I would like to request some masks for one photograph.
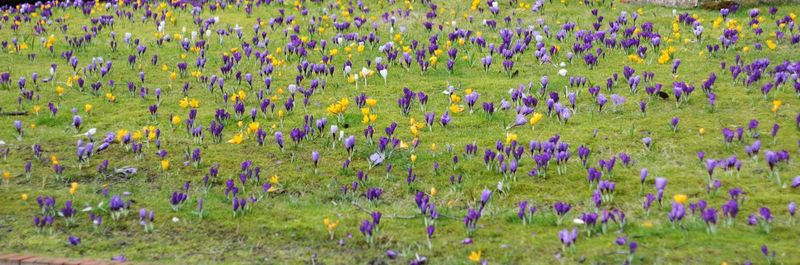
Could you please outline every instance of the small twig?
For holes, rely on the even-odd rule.
[[[21,116],[28,115],[28,112],[26,111],[18,111],[16,112],[0,112],[0,116]]]

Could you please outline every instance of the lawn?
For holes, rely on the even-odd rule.
[[[800,200],[798,160],[800,117],[800,32],[795,23],[800,5],[744,6],[723,10],[683,9],[605,1],[287,1],[199,1],[196,7],[186,1],[154,2],[123,0],[106,3],[54,2],[5,8],[0,24],[0,159],[0,251],[161,264],[465,264],[525,264],[582,263],[685,264],[798,263],[797,243],[800,239],[792,205]]]

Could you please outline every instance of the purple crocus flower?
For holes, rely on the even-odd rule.
[[[605,96],[604,94],[600,94],[596,96],[596,101],[599,107],[599,111],[602,111],[603,106],[608,102],[608,100]]]
[[[730,11],[728,8],[723,8],[721,9],[720,10],[720,15],[724,17],[723,18],[727,17],[729,15]]]
[[[678,130],[678,126],[679,122],[680,121],[678,117],[673,117],[670,122],[670,125],[673,131],[677,131]]]
[[[446,112],[440,117],[440,123],[441,123],[443,127],[447,127],[447,126],[450,122],[452,119],[449,113],[449,112],[450,111]]]
[[[373,229],[374,227],[372,223],[368,220],[364,220],[359,228],[362,234],[368,237],[371,237],[373,233]]]
[[[638,246],[638,244],[634,241],[632,241],[629,245],[629,251],[630,255],[633,255],[635,253]]]
[[[474,105],[476,104],[478,99],[479,99],[480,95],[478,92],[474,91],[471,93],[464,96],[471,114],[473,111]]]
[[[649,193],[645,195],[645,198],[642,205],[644,210],[649,214],[649,210],[651,206],[653,201],[655,201],[655,196],[650,193]]]
[[[567,229],[566,229],[559,231],[558,236],[562,243],[562,247],[571,247],[576,241],[578,234],[577,228],[573,227],[571,231]]]
[[[353,135],[350,136],[344,140],[344,146],[350,156],[352,156],[355,146],[355,140],[356,142],[355,136],[351,136]]]
[[[380,224],[381,219],[382,217],[382,213],[377,211],[373,212],[371,212],[370,215],[372,217],[373,221],[373,223],[376,229],[377,229]]]
[[[773,259],[775,258],[776,254],[775,250],[770,253],[770,252],[767,246],[765,244],[761,246],[761,251],[763,255],[767,258],[767,264],[773,264]],[[756,8],[755,10],[757,10]],[[751,12],[752,14],[752,11]]]
[[[316,171],[317,166],[318,164],[320,153],[317,151],[312,151],[311,158],[312,156],[312,161]]]
[[[488,71],[492,63],[492,59],[493,59],[491,55],[487,55],[487,56],[481,59],[484,69],[484,71]]]
[[[509,129],[518,126],[524,125],[527,123],[527,119],[525,115],[521,114],[517,114],[514,122],[507,127],[507,129]]]
[[[67,201],[66,200],[65,205],[59,212],[59,214],[65,218],[69,219],[73,217],[76,213],[77,215],[77,210],[71,205],[73,205],[72,201]]]
[[[612,103],[616,106],[619,106],[625,103],[625,98],[624,97],[617,94],[613,94],[611,95],[611,99]]]
[[[679,59],[675,59],[672,65],[672,75],[677,74],[678,67],[680,66],[681,62]]]
[[[657,177],[655,180],[655,188],[658,190],[662,190],[666,187],[667,183],[668,182],[666,178],[661,177]]]
[[[491,197],[492,193],[492,191],[488,189],[484,189],[481,194],[481,198],[480,196],[481,201],[481,205],[479,209],[479,213],[480,211],[481,213],[485,206],[488,202]]]
[[[77,237],[73,236],[69,236],[68,239],[69,244],[73,245],[71,246],[76,246],[80,244],[81,243],[81,239]]]
[[[73,120],[72,124],[76,131],[80,131],[81,123],[82,125],[82,120],[81,116],[77,115],[75,115],[74,117],[73,115]]]
[[[558,201],[554,204],[553,208],[558,217],[559,222],[558,220],[559,226],[563,219],[569,212],[571,208],[571,205],[567,203]]]
[[[800,176],[797,176],[793,178],[791,186],[793,187],[791,188],[796,188],[800,187]]]
[[[284,142],[283,133],[279,131],[277,131],[276,133],[275,131],[274,137],[276,142],[279,146],[282,152],[284,147]]]
[[[528,208],[528,201],[523,201],[518,204],[519,209],[518,213],[518,217],[525,223],[527,218]],[[535,207],[533,207],[529,208],[533,211],[535,211]]]
[[[540,84],[542,88],[542,90],[546,90],[548,86],[549,82],[549,77],[545,75],[540,78]]]
[[[110,259],[114,262],[126,262],[127,260],[125,256],[123,255],[117,255],[119,256],[115,256]]]
[[[658,192],[658,200],[660,204],[662,202],[664,190],[667,184],[667,179],[662,177],[656,177],[654,185]]]
[[[760,217],[767,222],[771,222],[773,218],[773,217],[771,214],[771,210],[767,207],[761,207],[759,210]]]
[[[23,135],[22,126],[22,122],[20,120],[17,120],[13,121],[13,126],[18,133],[18,134],[20,137]]]
[[[643,143],[647,149],[650,149],[652,145],[652,138],[650,137],[645,137],[641,139]]]
[[[706,208],[702,213],[702,218],[708,227],[708,231],[711,233],[715,233],[716,231],[717,215],[717,209],[713,208]]]
[[[773,126],[771,133],[771,135],[774,139],[775,138],[777,134],[779,129],[780,129],[780,125],[777,123],[776,122]]]
[[[668,215],[669,220],[674,223],[681,221],[685,215],[686,211],[684,205],[676,202],[674,202],[672,206],[672,208],[669,214]]]

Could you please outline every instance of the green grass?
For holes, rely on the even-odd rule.
[[[123,8],[134,13],[133,20],[115,17],[114,31],[120,41],[117,51],[109,49],[110,29],[103,29],[96,40],[85,48],[75,49],[79,69],[100,56],[115,63],[107,78],[115,80],[116,103],[108,103],[102,95],[110,91],[105,83],[100,96],[65,86],[72,69],[58,54],[71,49],[63,38],[84,35],[81,26],[90,22],[78,9],[53,9],[53,17],[70,16],[66,34],[48,25],[48,33],[56,35],[55,55],[49,54],[33,34],[31,23],[22,23],[18,32],[11,31],[9,22],[0,30],[0,40],[24,39],[29,48],[19,53],[0,52],[1,69],[11,73],[13,86],[0,90],[2,111],[32,110],[34,105],[42,106],[39,115],[0,116],[0,138],[12,149],[7,158],[0,161],[0,171],[10,171],[14,178],[0,188],[0,251],[105,259],[123,254],[132,262],[187,264],[187,263],[269,264],[273,263],[375,264],[404,264],[417,254],[427,257],[431,264],[466,264],[471,251],[482,251],[484,259],[497,264],[620,263],[627,258],[627,248],[613,244],[619,235],[639,243],[634,264],[738,264],[751,259],[755,264],[765,261],[759,249],[764,243],[777,253],[777,261],[791,264],[800,260],[794,248],[799,238],[797,225],[789,225],[786,203],[800,200],[799,192],[788,187],[779,187],[769,178],[764,150],[787,150],[792,153],[792,160],[781,169],[784,184],[800,172],[796,165],[797,128],[794,121],[800,102],[788,84],[765,101],[757,88],[773,78],[767,75],[751,92],[740,84],[733,85],[728,71],[720,69],[720,62],[733,64],[736,53],[750,64],[755,58],[769,58],[772,66],[785,60],[797,60],[796,48],[785,40],[775,49],[754,50],[754,43],[764,43],[777,26],[763,7],[765,34],[756,37],[750,28],[735,49],[715,56],[699,55],[707,43],[717,44],[722,29],[711,28],[718,11],[677,10],[698,15],[706,29],[704,43],[673,43],[676,58],[682,60],[678,78],[698,88],[690,100],[676,108],[675,102],[648,98],[641,86],[638,94],[629,93],[622,77],[614,92],[628,99],[617,111],[598,112],[585,88],[578,89],[578,111],[566,125],[546,116],[532,131],[527,125],[510,130],[527,149],[528,140],[544,141],[558,133],[573,151],[566,175],[558,175],[552,164],[546,179],[526,176],[535,163],[530,157],[522,158],[517,181],[503,195],[496,191],[469,246],[458,243],[466,237],[463,218],[468,208],[477,204],[483,188],[494,189],[503,176],[495,171],[487,171],[482,160],[483,150],[505,140],[505,125],[515,117],[513,111],[499,111],[491,121],[478,109],[454,115],[450,127],[421,128],[413,189],[428,192],[434,187],[439,191],[433,200],[441,213],[431,249],[428,249],[424,225],[405,180],[410,152],[402,149],[386,161],[395,166],[388,179],[383,164],[368,171],[367,157],[377,148],[368,144],[362,135],[361,115],[352,98],[362,92],[378,100],[375,140],[392,121],[399,123],[395,136],[410,144],[409,117],[421,121],[425,118],[415,102],[408,117],[402,116],[396,102],[404,86],[430,95],[427,111],[435,111],[438,118],[450,105],[441,93],[449,83],[472,89],[482,94],[478,102],[491,101],[498,105],[509,89],[550,76],[550,90],[561,93],[569,79],[556,75],[559,67],[537,64],[529,48],[514,64],[521,73],[513,79],[504,75],[501,56],[496,56],[489,72],[481,70],[480,60],[488,52],[459,46],[459,58],[466,49],[472,50],[474,65],[458,59],[453,75],[445,71],[446,51],[439,58],[439,65],[422,76],[415,63],[409,72],[396,65],[390,67],[388,85],[376,74],[356,91],[342,76],[342,65],[347,58],[342,47],[333,63],[337,72],[326,80],[329,86],[311,97],[307,113],[317,118],[326,116],[326,106],[345,96],[352,102],[347,112],[346,135],[356,135],[358,143],[349,171],[340,170],[347,155],[339,143],[331,149],[326,139],[310,139],[295,147],[288,135],[292,128],[301,126],[305,115],[300,94],[282,129],[276,116],[257,119],[268,132],[265,147],[258,146],[251,135],[240,146],[224,143],[238,131],[235,122],[227,122],[222,143],[213,143],[209,131],[200,145],[187,136],[182,126],[171,130],[168,114],[179,115],[185,121],[188,111],[179,107],[182,83],[190,82],[189,97],[201,100],[196,121],[207,129],[216,109],[224,107],[219,90],[212,94],[193,77],[180,77],[172,83],[160,65],[167,64],[172,72],[178,62],[186,61],[191,72],[197,53],[188,53],[184,61],[176,40],[156,46],[154,22],[142,23],[139,19],[145,11]],[[574,150],[582,144],[592,149],[590,165],[624,152],[632,156],[633,165],[626,167],[617,162],[612,180],[618,184],[613,203],[603,207],[625,211],[629,224],[621,231],[613,224],[607,233],[588,237],[582,227],[575,249],[562,254],[557,232],[573,226],[571,219],[594,209],[585,173]],[[524,27],[542,17],[555,35],[563,22],[575,21],[578,29],[591,29],[590,7],[546,2],[544,14],[511,8],[502,0],[500,16],[469,11],[466,3],[440,2],[436,24],[445,23],[444,32],[439,33],[440,48],[453,28],[448,25],[454,19],[457,25],[483,34],[488,44],[499,42],[498,33],[479,23],[484,19],[498,19],[498,28],[507,27],[501,19],[515,12]],[[735,226],[720,225],[718,234],[707,234],[700,217],[687,213],[684,230],[675,228],[667,220],[670,202],[661,207],[655,203],[648,218],[641,207],[639,168],[650,169],[644,193],[655,193],[653,177],[661,176],[669,179],[664,200],[670,201],[675,193],[689,194],[689,202],[708,201],[710,207],[717,208],[728,200],[727,189],[741,187],[747,194]],[[151,125],[161,129],[162,147],[168,151],[171,168],[161,171],[155,143],[146,144],[141,160],[116,144],[80,168],[75,158],[75,141],[80,138],[70,128],[73,106],[85,120],[82,132],[97,127],[99,140],[106,132],[134,131]],[[108,201],[100,192],[108,188],[110,194],[133,193],[130,216],[114,223],[107,214],[100,233],[95,233],[86,213],[80,213],[78,226],[66,227],[62,218],[57,218],[53,234],[38,234],[30,221],[38,211],[36,196],[56,196],[58,209],[69,199],[79,208]],[[262,168],[261,182],[276,174],[283,188],[258,203],[243,216],[234,218],[224,193],[226,179],[238,179],[239,163],[249,159]],[[597,68],[589,71],[577,54],[574,63],[564,67],[570,75],[586,76],[590,83],[601,85],[606,96],[605,80],[625,65],[655,73],[655,81],[671,92],[671,62],[663,65],[656,62],[659,52],[649,49],[645,64],[632,64],[624,51],[607,49]],[[307,21],[290,4],[255,7],[251,17],[235,7],[213,13],[206,7],[200,17],[221,17],[213,30],[241,25],[248,41],[257,17],[267,20],[278,15],[278,7],[297,16],[302,30]],[[622,11],[644,10],[637,22],[652,21],[666,48],[674,19],[671,8],[614,3],[616,7],[596,6],[608,22]],[[695,156],[699,150],[716,159],[737,155],[744,162],[738,179],[719,172],[715,176],[724,183],[716,196],[706,194],[707,175]],[[757,162],[746,157],[743,142],[723,146],[721,132],[724,127],[746,126],[750,119],[759,119],[763,150]],[[51,62],[59,64],[56,84],[67,88],[60,103],[54,91],[55,84],[39,84],[39,102],[25,102],[19,108],[16,81],[21,76],[46,76]],[[339,186],[353,182],[358,169],[369,173],[369,182],[358,187],[362,193],[367,186],[384,188],[383,199],[377,204],[368,203],[365,198],[342,197]],[[221,53],[241,46],[234,33],[220,45],[213,33],[205,54],[209,60],[203,73],[220,75]],[[411,17],[397,23],[409,27],[403,38],[405,46],[414,39],[425,45],[430,35],[420,24],[429,9],[415,2]],[[380,234],[371,248],[359,232],[359,224],[370,217],[367,211],[383,211]],[[776,216],[769,234],[747,225],[747,216],[768,205]],[[132,179],[102,178],[95,169],[102,160],[110,160],[110,168],[137,167],[139,171]],[[293,83],[298,59],[287,58],[286,66],[277,66],[273,74],[273,89]],[[699,87],[711,71],[718,75],[716,110],[711,113]],[[176,23],[168,23],[164,32],[170,35],[197,29],[188,10],[175,10]],[[49,157],[56,156],[66,168],[66,176],[80,184],[75,196],[70,195],[67,181],[54,182]],[[149,47],[132,71],[126,57],[136,52],[121,41],[126,31]],[[527,199],[539,208],[533,225],[522,225],[516,216],[516,203]],[[169,205],[170,194],[192,181],[188,204],[174,213]],[[146,72],[147,99],[128,95],[125,82],[136,81],[139,70]],[[156,211],[155,232],[146,234],[138,224],[139,207]],[[551,204],[564,200],[574,206],[565,224],[557,227]],[[272,30],[266,25],[270,52],[285,46],[284,25]],[[220,176],[206,194],[199,187],[203,175],[216,163],[221,165]],[[246,90],[247,112],[258,105],[254,92],[226,77],[227,92]],[[386,56],[367,47],[363,53],[352,52],[354,72],[377,56]],[[203,160],[199,168],[182,165],[184,149],[201,148]],[[462,157],[456,172],[451,169],[453,155],[462,155],[465,143],[477,143],[478,156],[469,160]],[[572,36],[565,42],[545,39],[547,46],[558,45],[562,50],[552,58],[556,64],[565,61],[566,51],[572,48]],[[161,88],[163,92],[157,120],[149,119],[148,106],[156,103],[152,89]],[[378,1],[368,6],[379,21],[382,13],[402,7]],[[282,153],[272,139],[273,123],[285,136],[287,145]],[[321,220],[325,218],[342,221],[331,241]],[[452,192],[449,185],[449,175],[464,174],[462,191]],[[202,220],[193,214],[197,198],[203,197],[208,215]],[[244,59],[238,69],[244,73],[259,71],[255,59]],[[380,44],[393,40],[386,23],[379,22]],[[319,173],[315,174],[309,156],[314,149],[321,153]],[[308,3],[309,16],[319,16],[328,4]],[[26,134],[20,142],[12,125],[16,119],[22,120]],[[326,32],[310,39],[330,39],[336,31],[326,23]],[[59,102],[58,116],[50,118],[47,102]],[[43,145],[43,161],[36,160],[30,146]],[[779,17],[797,9],[797,4],[779,6]],[[32,179],[25,179],[24,161],[33,161]],[[640,139],[652,136],[655,145],[652,150],[645,150]],[[774,144],[769,132],[774,122],[782,127]],[[638,101],[649,100],[647,116],[639,115]],[[777,115],[770,112],[773,98],[784,101]],[[673,132],[668,124],[672,117],[680,117],[679,132]],[[79,236],[83,243],[76,247],[68,246],[67,236]],[[386,258],[385,251],[392,248],[403,256],[393,261]],[[742,10],[732,16],[741,23],[748,21],[747,10]],[[682,38],[692,38],[691,27],[681,25]],[[317,64],[322,57],[310,50],[308,61]],[[261,188],[251,183],[245,188],[244,195]],[[95,106],[92,116],[83,111],[85,103]],[[113,10],[97,10],[93,16],[113,14]],[[283,94],[275,107],[281,110],[287,94]],[[475,17],[470,24],[461,15],[467,12]],[[158,65],[150,65],[150,56],[158,54]],[[372,19],[358,33],[367,35]],[[434,161],[441,165],[439,174],[432,171]],[[86,77],[86,90],[96,77]],[[536,112],[546,112],[543,99]],[[329,124],[335,123],[336,116],[328,116]],[[29,195],[27,201],[20,200],[21,193]],[[38,54],[32,62],[25,55]],[[254,83],[263,86],[254,73]]]

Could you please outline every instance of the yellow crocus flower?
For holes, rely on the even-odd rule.
[[[543,114],[537,112],[535,113],[534,113],[530,120],[530,125],[533,126],[534,126],[540,122],[543,117]]]
[[[516,141],[518,137],[517,134],[513,133],[507,133],[506,136],[506,144],[510,144],[512,141]]]
[[[141,139],[142,136],[142,132],[137,130],[132,133],[131,137],[133,140],[137,140]]]
[[[774,100],[772,106],[771,111],[774,113],[776,113],[781,106],[782,105],[782,101],[780,100]]]
[[[778,47],[777,46],[774,40],[768,40],[766,42],[767,46],[770,50],[774,50]]]
[[[674,197],[674,201],[680,204],[685,204],[687,201],[688,200],[688,196],[684,194],[675,194]]]
[[[481,261],[481,251],[472,251],[468,257],[470,261],[475,262],[477,262],[476,263]]]
[[[260,124],[257,122],[251,122],[253,123],[249,123],[248,126],[247,132],[250,134],[254,134],[254,133],[258,132],[259,128],[260,128]]]
[[[189,105],[189,101],[187,97],[185,97],[179,101],[179,106],[182,108],[187,108]]]
[[[455,104],[451,104],[449,108],[450,112],[454,113],[452,114],[457,114],[463,111],[463,107],[460,106]]]
[[[452,103],[459,103],[461,101],[461,97],[456,94],[451,94],[450,97]]]
[[[181,123],[181,117],[177,115],[176,115],[172,117],[171,122],[172,124],[177,126],[178,125]]]
[[[276,175],[272,175],[270,179],[270,183],[274,185],[274,184],[278,184],[279,182],[279,177]]]
[[[228,141],[228,143],[235,144],[241,144],[243,141],[243,134],[241,133],[234,135],[234,137]]]

